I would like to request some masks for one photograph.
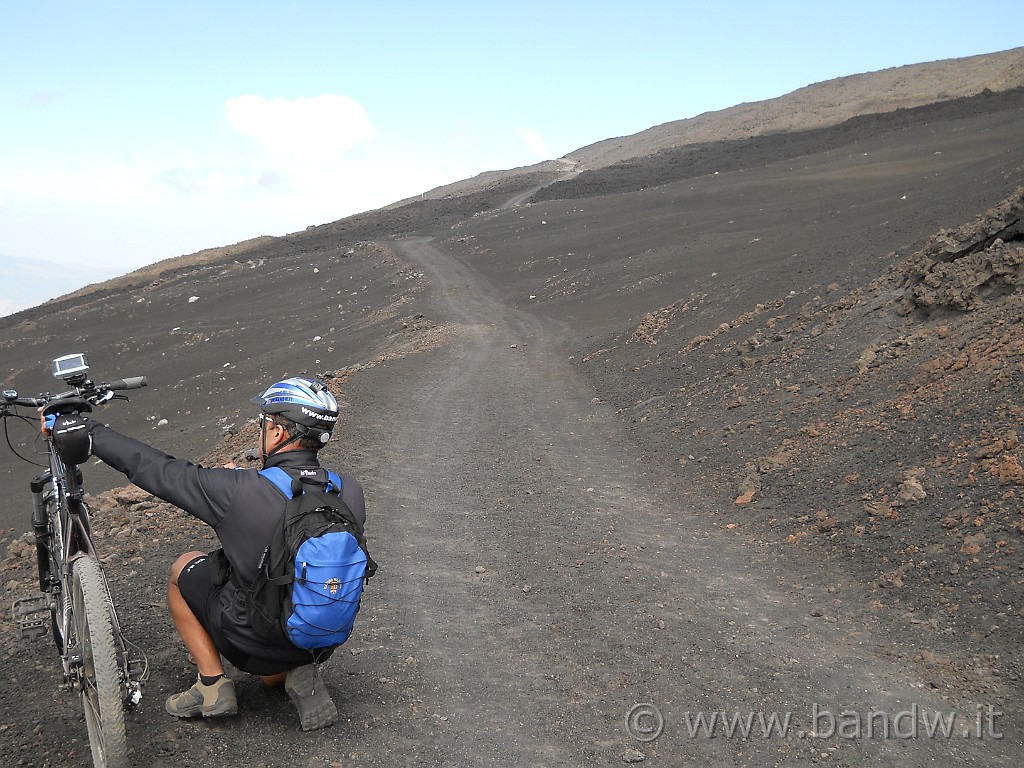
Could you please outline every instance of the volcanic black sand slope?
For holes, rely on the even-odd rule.
[[[71,351],[87,351],[99,377],[146,374],[151,386],[101,413],[112,425],[180,456],[242,463],[257,434],[249,398],[271,378],[320,372],[344,402],[343,427],[325,450],[328,463],[362,478],[368,492],[370,541],[382,569],[368,589],[354,636],[324,669],[343,721],[314,735],[300,732],[288,699],[239,674],[240,716],[229,722],[177,722],[164,715],[162,701],[194,675],[163,608],[165,573],[177,552],[215,544],[203,527],[97,464],[86,465],[98,542],[123,623],[151,660],[146,699],[127,721],[134,764],[287,766],[652,764],[725,766],[1022,764],[1021,631],[1024,608],[1023,406],[1024,148],[1021,51],[924,70],[916,101],[912,80],[878,72],[878,92],[910,99],[870,109],[871,75],[810,90],[820,104],[861,104],[845,121],[801,92],[757,113],[778,127],[790,108],[803,122],[778,133],[739,130],[752,105],[684,125],[593,147],[541,166],[485,175],[393,206],[279,238],[263,238],[170,261],[4,320],[0,332],[7,386],[28,393],[47,389],[46,361]],[[27,539],[29,466],[6,454],[2,498],[0,753],[16,765],[86,765],[85,726],[75,699],[62,689],[50,640],[18,641],[7,613],[11,598],[31,593],[33,548]],[[697,715],[753,716],[750,735],[691,733]],[[757,717],[791,716],[791,730],[764,738]],[[32,458],[33,432],[12,423],[11,443]],[[951,724],[949,735],[925,733],[937,712]]]

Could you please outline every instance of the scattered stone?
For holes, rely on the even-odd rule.
[[[856,362],[858,372],[862,375],[866,374],[870,367],[877,360],[877,347],[873,345],[863,352]]]
[[[963,545],[960,550],[963,554],[973,555],[981,553],[981,545],[988,541],[988,536],[984,532],[965,536]]]
[[[1024,484],[1024,467],[1022,467],[1017,456],[1009,455],[1004,455],[999,465],[998,472],[999,483],[1003,485],[1013,484],[1018,485]]]
[[[899,501],[905,505],[913,505],[921,502],[928,496],[920,482],[916,477],[909,477],[900,485],[899,494]]]
[[[974,452],[974,457],[978,459],[989,459],[994,458],[1003,452],[1006,446],[1003,440],[998,439],[993,442],[983,446]]]
[[[752,502],[756,494],[760,492],[762,486],[761,475],[756,465],[747,466],[747,471],[738,488],[738,495],[734,502],[735,505],[740,506],[748,504]]]
[[[756,492],[753,490],[748,490],[736,498],[733,503],[737,506],[743,506],[752,502]]]
[[[825,510],[819,510],[815,512],[816,521],[812,527],[819,533],[828,533],[836,530],[839,526],[839,520],[835,515],[831,515]]]

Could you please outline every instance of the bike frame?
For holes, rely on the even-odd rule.
[[[33,491],[42,481],[44,507],[48,507],[49,560],[57,566],[57,573],[49,573],[48,584],[51,601],[51,611],[55,627],[60,629],[58,648],[62,658],[65,682],[78,690],[81,685],[82,657],[78,650],[79,639],[73,636],[74,620],[70,595],[73,562],[80,557],[89,556],[99,559],[93,541],[81,474],[78,467],[66,467],[53,448],[52,441],[47,439],[50,472],[33,480]],[[133,680],[129,654],[112,601],[107,601],[119,660],[122,695],[125,704],[131,706],[138,703],[141,696],[138,682]],[[41,589],[46,574],[40,572]]]
[[[35,533],[40,589],[48,598],[55,643],[61,656],[65,683],[79,691],[82,687],[82,658],[74,632],[75,620],[71,596],[74,561],[88,556],[100,563],[91,532],[88,508],[84,500],[83,476],[79,467],[65,465],[56,450],[51,437],[46,435],[47,471],[33,478],[30,485],[33,499],[32,527]],[[107,587],[106,605],[113,631],[123,703],[129,707],[137,705],[141,699],[141,680],[145,677],[147,665],[145,658],[132,659]],[[88,396],[95,405],[115,398],[113,390],[145,387],[145,379],[141,377],[97,386],[83,377],[73,383],[76,389],[58,395],[35,398],[19,398],[15,392],[4,392],[3,417],[9,416],[8,405],[43,407],[50,402],[73,396]],[[40,625],[39,634],[46,630]]]

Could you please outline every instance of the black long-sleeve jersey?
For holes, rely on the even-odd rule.
[[[93,455],[124,474],[136,485],[157,497],[178,507],[213,527],[235,576],[221,588],[218,598],[220,629],[225,639],[243,653],[261,657],[295,654],[296,661],[308,660],[308,652],[293,647],[268,649],[264,640],[254,634],[250,626],[244,595],[235,583],[250,584],[255,576],[259,562],[285,509],[287,500],[281,492],[255,469],[208,468],[174,457],[95,422],[91,427]],[[277,453],[268,459],[265,465],[290,469],[320,467],[316,452],[296,450]],[[342,476],[342,499],[362,526],[365,521],[365,501],[362,487],[354,478]]]

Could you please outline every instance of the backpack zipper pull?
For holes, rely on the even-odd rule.
[[[302,574],[300,580],[300,585],[305,585],[306,579],[307,568],[307,564],[304,560],[302,570]]]

